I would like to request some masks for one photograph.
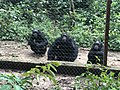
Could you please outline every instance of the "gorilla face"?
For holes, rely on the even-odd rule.
[[[35,38],[39,37],[38,36],[39,31],[37,30],[33,30],[32,32],[32,36]]]
[[[100,51],[103,46],[103,44],[101,42],[97,41],[93,44],[92,49],[92,50],[96,51]]]

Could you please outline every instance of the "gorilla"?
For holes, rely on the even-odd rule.
[[[88,59],[87,63],[89,63],[90,65],[90,63],[94,64],[98,64],[98,63],[103,65],[103,54],[104,56],[103,43],[102,42],[96,41],[93,45],[91,49],[88,54]]]
[[[37,54],[42,56],[43,55],[44,55],[47,49],[48,42],[44,35],[43,34],[43,33],[38,30],[34,30],[33,29],[32,34],[29,39],[28,41],[28,45],[30,45],[32,51],[33,51]]]
[[[77,45],[76,45],[74,40],[67,35],[65,32],[64,34],[60,35],[62,36],[58,38],[53,42],[48,51],[48,60],[52,60],[65,61],[69,61],[73,62],[77,57],[78,53],[78,49]]]

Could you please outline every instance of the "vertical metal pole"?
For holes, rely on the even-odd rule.
[[[74,26],[75,26],[75,18],[74,14],[75,16],[75,11],[74,0],[69,0],[70,1],[70,5],[69,9],[70,7],[69,13],[70,19],[69,30],[72,31]]]
[[[107,66],[107,61],[108,47],[108,41],[109,33],[110,19],[110,12],[111,0],[107,0],[107,4],[106,13],[106,21],[105,32],[105,36],[104,40],[105,38],[104,47],[104,63],[103,61],[104,66]]]

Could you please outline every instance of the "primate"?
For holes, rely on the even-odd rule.
[[[48,51],[48,60],[52,60],[65,61],[69,61],[73,62],[77,57],[78,53],[78,49],[77,45],[76,45],[74,40],[67,35],[65,32],[64,34],[60,35],[62,36],[58,38],[53,42]]]
[[[33,51],[37,54],[42,55],[40,56],[44,55],[47,49],[48,42],[44,35],[43,34],[43,33],[38,30],[33,30],[32,32],[32,36],[31,34],[29,41],[28,39],[28,45],[30,45],[32,51]]]
[[[104,53],[103,48],[103,43],[98,41],[96,41],[93,45],[91,49],[88,54],[88,59],[87,63],[97,64],[100,63],[98,64],[103,64],[103,57]]]

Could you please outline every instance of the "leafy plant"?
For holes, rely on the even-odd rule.
[[[57,72],[56,67],[58,67],[60,64],[57,62],[53,62],[49,63],[44,66],[45,65],[41,66],[37,66],[34,68],[30,68],[32,69],[22,74],[22,77],[17,76],[13,74],[9,75],[10,74],[6,75],[8,74],[0,74],[0,82],[3,84],[0,86],[0,90],[13,90],[11,89],[18,90],[28,90],[28,88],[32,87],[33,83],[32,85],[32,82],[35,78],[38,82],[39,83],[40,83],[39,80],[41,76],[45,77],[46,79],[47,77],[54,83],[55,87],[57,87],[58,89],[57,80],[56,81],[54,71]]]
[[[111,72],[108,74],[108,70],[105,70],[103,71],[102,72],[99,76],[91,73],[90,72],[84,73],[80,76],[76,76],[75,81],[75,85],[74,83],[75,89],[76,90],[82,89],[87,90],[119,90],[120,88],[120,75],[119,73],[117,80],[114,76],[115,73]],[[83,77],[84,76],[86,77]]]
[[[32,69],[23,74],[24,76],[29,77],[33,77],[34,80],[35,78],[38,82],[39,84],[39,80],[41,76],[46,77],[44,78],[48,77],[54,84],[57,84],[57,80],[56,82],[54,71],[57,72],[56,68],[54,67],[58,67],[60,64],[57,62],[52,62],[48,64],[47,64],[44,66],[37,66],[34,68],[30,68]]]
[[[97,40],[104,41],[105,22],[106,12],[106,0],[65,0],[67,1],[61,0],[55,0],[57,1],[51,0],[8,0],[11,2],[7,2],[7,0],[2,0],[0,6],[0,32],[1,30],[0,36],[0,40],[11,40],[22,41],[26,41],[26,37],[30,34],[32,29],[39,29],[43,32],[44,32],[50,44],[61,34],[61,31],[64,31],[68,33],[75,39],[79,46],[84,47],[90,47],[96,39]],[[112,0],[111,7],[110,27],[109,40],[109,47],[111,50],[115,50],[120,51],[120,42],[119,38],[120,28],[120,16],[119,12],[120,4],[120,0]],[[74,6],[73,10],[70,8]],[[12,1],[16,1],[13,4]]]
[[[13,75],[1,74],[0,75],[0,81],[4,81],[3,85],[0,86],[0,90],[13,90],[11,89],[18,90],[25,90],[28,88],[26,87],[32,86],[32,83],[29,81],[32,80],[28,77],[21,78],[17,76],[12,74]]]

